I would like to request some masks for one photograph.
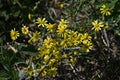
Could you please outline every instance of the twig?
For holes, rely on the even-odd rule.
[[[80,47],[78,45],[77,47],[65,48],[63,49],[66,50],[73,50],[80,49]]]
[[[7,42],[8,47],[15,53],[19,52],[17,51],[19,50],[15,49],[15,47],[14,47],[8,43]]]
[[[104,39],[102,35],[101,37],[105,46],[107,46],[107,44]]]
[[[108,48],[110,46],[107,34],[106,29],[103,29],[103,32],[107,45]]]

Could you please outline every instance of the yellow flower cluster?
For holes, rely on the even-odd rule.
[[[29,41],[30,45],[35,45],[35,49],[36,47],[38,50],[38,54],[35,54],[37,55],[31,57],[27,67],[24,67],[24,72],[28,74],[29,74],[30,77],[33,76],[35,77],[39,75],[40,76],[48,76],[55,77],[57,73],[58,67],[61,63],[61,61],[64,62],[64,59],[67,64],[69,64],[67,63],[74,65],[76,60],[76,56],[79,56],[79,53],[86,53],[90,52],[93,48],[94,47],[92,41],[92,37],[88,34],[90,33],[81,33],[78,31],[71,30],[69,27],[69,21],[64,19],[62,19],[57,23],[50,23],[45,19],[47,18],[37,18],[35,24],[37,24],[38,27],[31,29],[36,31],[30,31],[29,27],[25,26],[24,25],[21,29],[22,35],[29,37],[28,43]],[[108,16],[111,15],[111,11],[110,9],[105,6],[107,5],[102,5],[100,9],[100,11],[102,15],[103,19],[102,21],[98,19],[93,21],[92,23],[91,23],[93,27],[91,28],[96,32],[97,32],[103,29],[101,28],[108,28],[109,26],[107,22],[105,22],[104,17],[104,16]],[[10,34],[11,38],[14,42],[19,36],[20,38],[20,34],[19,32],[15,30],[15,28],[10,31]],[[64,8],[64,4],[60,4],[60,7],[61,9]],[[31,21],[31,16],[29,13],[28,17]]]
[[[40,66],[39,70],[41,70],[37,72],[41,72],[41,76],[49,75],[50,76],[55,77],[55,76],[57,72],[57,67],[60,61],[61,57],[61,55],[58,48],[57,49],[58,43],[58,42],[53,39],[49,37],[45,38],[47,39],[44,39],[43,43],[40,47],[39,45],[38,51],[39,49],[39,52],[35,57],[36,60],[41,60],[42,58],[41,64],[44,66]],[[44,68],[42,67],[45,66]],[[42,69],[42,73],[41,71]]]
[[[35,32],[29,31],[29,28],[25,26],[22,27],[22,34],[29,36],[30,40],[29,38],[28,42],[34,45],[35,43],[37,48],[38,46],[38,49],[39,53],[35,56],[33,56],[30,60],[29,66],[24,68],[24,72],[29,74],[29,76],[34,76],[34,77],[38,75],[44,76],[48,75],[54,77],[56,76],[58,67],[60,65],[61,61],[62,60],[67,59],[67,61],[74,65],[76,59],[77,58],[73,57],[79,55],[79,52],[88,52],[93,49],[92,39],[90,35],[87,34],[89,33],[83,33],[85,34],[80,33],[77,31],[70,30],[68,24],[70,23],[66,20],[62,19],[58,23],[50,24],[52,23],[47,23],[48,21],[44,18],[38,18],[36,21],[36,22],[38,25],[38,27]],[[12,38],[15,34],[15,36],[13,39],[13,40],[17,39],[18,36],[19,38],[19,34],[15,29],[11,31],[11,38]],[[46,33],[45,35],[42,31],[42,29],[46,29]],[[65,50],[69,49],[67,50],[71,50],[70,51],[66,53]],[[72,49],[72,54],[70,53],[71,51]],[[42,27],[41,29],[38,28]],[[13,36],[13,31],[14,33],[14,34]],[[37,31],[40,30],[41,30],[41,31]]]
[[[99,31],[103,28],[107,28],[105,29],[109,28],[108,22],[105,22],[105,18],[104,20],[105,16],[107,16],[111,15],[111,10],[107,7],[105,6],[107,5],[102,5],[100,9],[102,16],[102,21],[96,20],[95,19],[92,23],[93,28],[92,26],[92,30],[97,31]]]
[[[20,33],[19,32],[15,30],[15,28],[11,30],[10,33],[11,38],[13,41],[17,39],[19,36],[20,38]],[[24,35],[26,35],[30,32],[29,31],[28,27],[24,26],[23,26],[21,30]]]
[[[68,21],[63,19],[61,19],[61,21],[59,23],[57,30],[58,34],[62,36],[63,37],[64,37],[66,32],[67,26]]]
[[[60,63],[60,61],[64,58],[68,59],[69,62],[71,62],[71,64],[74,64],[75,58],[73,57],[74,55],[78,55],[80,53],[76,51],[73,53],[73,56],[69,54],[69,53],[66,54],[63,50],[68,48],[81,47],[77,50],[80,50],[82,52],[90,52],[88,51],[92,50],[93,46],[91,39],[92,39],[90,35],[87,34],[89,33],[83,33],[85,34],[79,33],[79,32],[68,29],[68,21],[63,19],[62,18],[58,24],[58,26],[55,24],[50,24],[52,23],[47,24],[46,22],[49,22],[44,18],[42,19],[40,18],[37,19],[38,26],[45,27],[43,28],[47,29],[49,35],[44,39],[41,39],[44,41],[40,44],[38,49],[39,53],[33,58],[38,61],[39,61],[40,65],[39,66],[39,70],[35,70],[38,71],[35,73],[40,73],[41,76],[49,75],[50,76],[55,77],[55,76],[57,72],[57,68]],[[43,20],[43,23],[38,23],[38,20],[40,19],[40,21]],[[50,34],[53,33],[55,34],[52,35]],[[49,33],[50,31],[51,33]]]
[[[83,45],[82,49],[84,50],[82,51],[89,52],[93,47],[93,45],[91,41],[92,37],[87,34],[89,33],[86,33],[82,35],[81,40],[83,41],[81,41]]]

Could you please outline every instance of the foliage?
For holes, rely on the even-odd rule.
[[[90,0],[92,1],[84,0],[36,0],[32,1],[22,0],[4,0],[0,2],[0,7],[1,11],[0,16],[1,20],[0,25],[0,31],[1,29],[0,38],[1,51],[0,58],[0,79],[7,80],[23,80],[21,79],[30,80],[55,80],[102,80],[100,79],[107,80],[118,80],[120,77],[120,41],[120,11],[119,7],[120,3],[119,0],[112,0],[114,1],[106,0]]]

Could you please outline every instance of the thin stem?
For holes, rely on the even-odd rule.
[[[105,36],[106,46],[109,47],[110,46],[107,34],[105,27],[103,30],[104,38]],[[105,18],[104,15],[102,15],[102,19],[104,22]]]
[[[110,46],[107,34],[106,29],[104,27],[103,31],[106,42],[108,47]]]

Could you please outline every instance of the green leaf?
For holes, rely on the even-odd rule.
[[[83,1],[84,0],[79,0],[80,4],[80,7],[82,5]]]
[[[25,51],[29,51],[36,52],[38,50],[34,48],[36,47],[32,45],[28,45],[27,47],[23,47],[22,50]]]
[[[20,51],[24,46],[27,46],[25,44],[21,43],[15,43],[13,46],[18,50]]]
[[[34,47],[36,46],[30,45],[26,47],[23,47],[21,50],[22,53],[29,55],[33,55],[33,56],[37,54],[38,52],[36,48]]]
[[[118,0],[112,0],[110,4],[109,2],[107,5],[110,9],[113,9],[115,6],[116,2],[118,2]]]
[[[33,56],[37,55],[38,52],[34,52],[28,51],[20,51],[23,53],[27,55],[32,55]]]
[[[3,40],[4,39],[0,38],[0,54],[3,54]]]
[[[12,3],[15,4],[19,1],[17,0],[12,0]]]
[[[14,80],[18,80],[19,79],[18,75],[18,71],[13,70],[9,73],[11,73],[10,76],[11,74],[11,79]]]
[[[8,77],[8,73],[7,75],[6,71],[2,70],[0,70],[0,80],[8,80],[9,78]]]
[[[18,17],[20,13],[20,11],[16,11],[13,16],[16,17]]]
[[[9,71],[9,68],[5,65],[3,65],[3,68],[7,71]]]
[[[27,63],[24,62],[15,62],[14,65],[25,64]]]

